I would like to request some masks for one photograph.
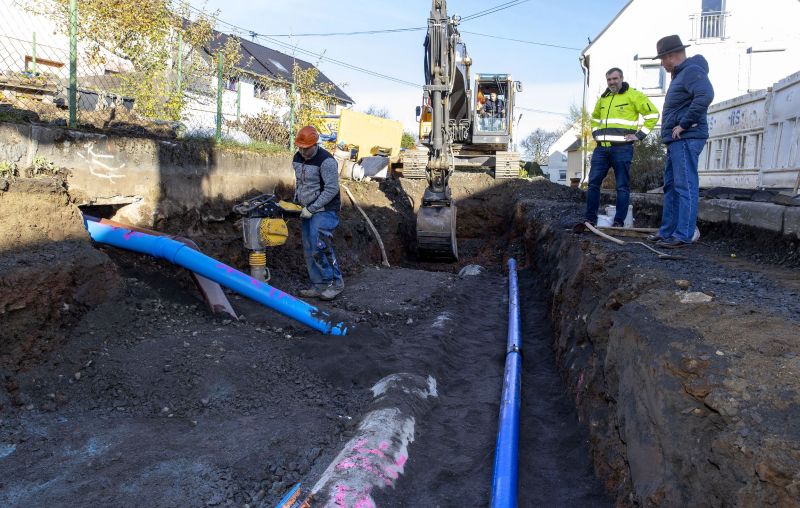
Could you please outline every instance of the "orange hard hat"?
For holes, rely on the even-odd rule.
[[[309,148],[317,144],[319,138],[319,134],[315,127],[311,126],[305,126],[299,130],[295,139],[295,146],[301,148]]]

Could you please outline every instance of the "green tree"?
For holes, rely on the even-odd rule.
[[[645,192],[659,187],[663,185],[663,172],[666,160],[666,152],[665,145],[661,142],[659,130],[654,130],[643,140],[634,144],[634,150],[631,168],[631,176],[630,185],[631,191],[638,192]]]
[[[216,62],[207,62],[200,58],[189,59],[184,70],[185,78],[181,87],[176,86],[173,66],[177,59],[178,37],[181,36],[187,47],[198,51],[208,46],[213,34],[213,15],[202,13],[191,19],[187,5],[175,10],[171,0],[149,0],[138,2],[127,0],[79,0],[78,5],[78,36],[90,64],[103,65],[113,58],[129,62],[131,69],[118,75],[119,80],[109,91],[134,99],[134,108],[140,114],[149,118],[167,120],[179,120],[184,103],[184,88],[194,74],[206,80],[216,73]],[[28,10],[51,19],[65,35],[69,26],[69,0],[32,0],[27,6]],[[232,37],[217,51],[225,56],[225,77],[232,77],[234,65],[239,61],[238,41]]]
[[[404,131],[401,140],[401,148],[411,149],[416,146],[416,138],[414,134],[408,131]]]
[[[565,126],[565,130],[577,130],[578,137],[581,142],[581,153],[582,159],[585,163],[583,169],[583,174],[588,174],[588,156],[594,149],[596,144],[592,136],[591,114],[585,109],[573,104],[570,108],[567,122]]]

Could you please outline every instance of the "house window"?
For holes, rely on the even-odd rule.
[[[701,0],[701,13],[696,19],[696,25],[694,29],[695,36],[700,39],[716,39],[726,37],[725,22],[726,13],[725,10],[725,0]]]
[[[268,89],[264,84],[258,83],[254,83],[254,97],[264,99],[268,99],[269,94]]]
[[[336,103],[333,101],[331,101],[326,103],[325,109],[328,114],[335,114],[336,110]]]
[[[229,77],[226,83],[225,88],[230,91],[237,91],[237,87],[239,80],[239,79],[235,77],[231,77],[230,79]]]
[[[648,64],[643,66],[642,64],[640,78],[640,88],[644,90],[658,91],[663,92],[665,87],[665,70],[661,65],[655,64]]]
[[[559,180],[561,181],[565,181],[567,176],[567,171],[565,170],[560,170],[559,173]]]

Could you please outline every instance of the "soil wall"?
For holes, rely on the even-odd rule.
[[[723,302],[721,296],[703,298],[706,303],[692,303],[689,291],[678,290],[675,279],[706,280],[715,274],[671,261],[659,261],[652,254],[631,255],[585,237],[575,237],[552,218],[570,214],[570,204],[524,201],[517,202],[515,224],[524,236],[529,263],[544,275],[552,302],[551,313],[556,335],[554,347],[568,389],[578,409],[580,419],[589,427],[596,470],[619,505],[671,506],[799,506],[800,436],[795,422],[800,414],[800,400],[790,373],[797,360],[789,345],[796,342],[797,324],[774,315]]]

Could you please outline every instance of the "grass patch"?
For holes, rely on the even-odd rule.
[[[230,151],[247,152],[263,155],[290,155],[291,153],[287,147],[277,144],[260,141],[253,141],[249,143],[242,143],[227,139],[217,142],[214,138],[189,136],[182,139],[184,142],[200,144],[214,149]]]

